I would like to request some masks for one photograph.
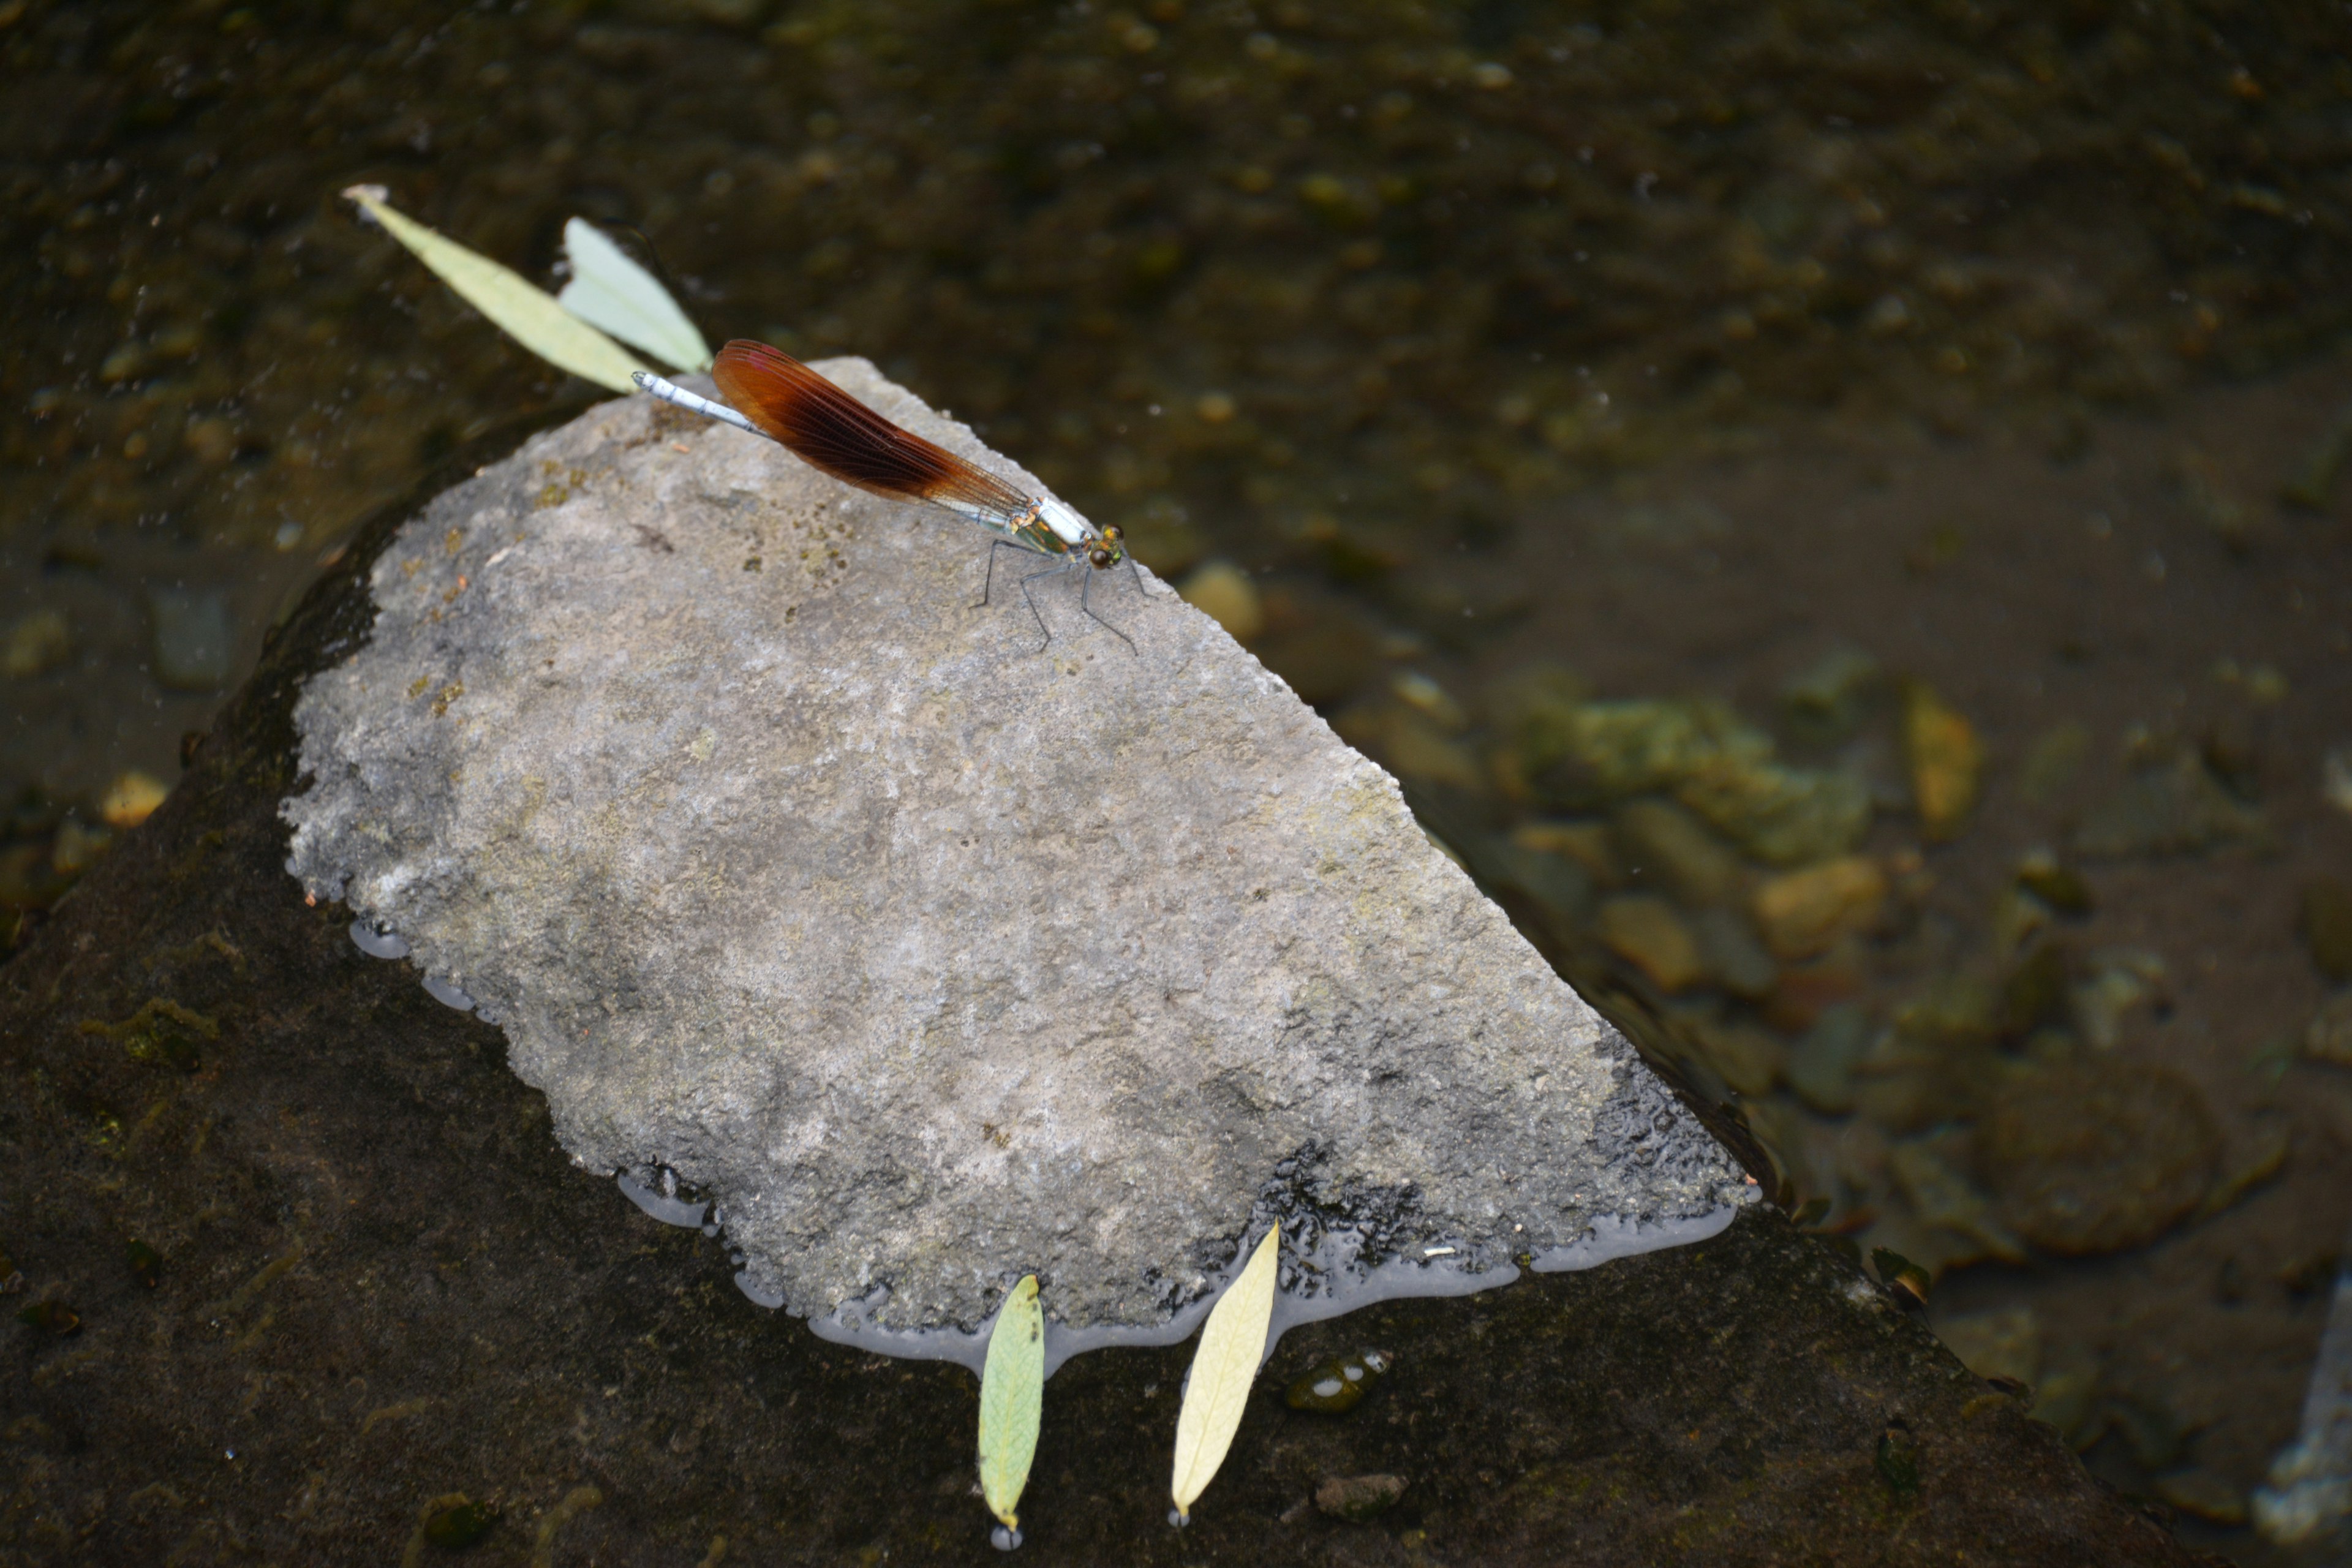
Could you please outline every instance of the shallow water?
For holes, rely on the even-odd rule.
[[[2334,13],[1969,6],[1894,19],[1838,5],[1540,7],[667,4],[357,8],[332,21],[226,4],[75,5],[0,5],[12,353],[0,364],[0,608],[10,818],[0,900],[37,911],[103,848],[106,795],[126,769],[165,782],[278,614],[360,519],[442,462],[593,400],[506,342],[334,197],[367,179],[423,221],[545,279],[572,213],[639,227],[709,333],[873,357],[1225,609],[1265,660],[1407,782],[1421,810],[1572,978],[1691,1091],[1750,1131],[1791,1208],[1934,1273],[1934,1313],[1973,1360],[2017,1372],[2119,1485],[2187,1507],[2219,1550],[2263,1551],[2228,1514],[2291,1435],[2347,1221],[2352,1088],[2300,1042],[2347,967],[2352,816],[2327,793],[2331,754],[2352,776],[2346,500],[2326,445],[2352,394],[2338,346],[2351,293]],[[1529,733],[1596,699],[1673,700],[1721,700],[1794,763],[1864,780],[1873,865],[1814,934],[1748,931],[1777,864],[1668,787],[1614,791],[1536,766]],[[1925,820],[1911,714],[1980,753],[1967,809]],[[2037,1115],[2060,1068],[2105,1075],[2114,1137]],[[2169,1161],[2127,1158],[2167,1095]],[[2048,1180],[2026,1192],[1993,1151],[2028,1151]],[[2085,900],[2028,864],[2046,849]],[[1583,689],[1527,679],[1549,660]]]

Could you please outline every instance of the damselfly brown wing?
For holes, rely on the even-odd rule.
[[[802,459],[845,483],[892,499],[926,501],[990,515],[1009,531],[1034,515],[1036,503],[1005,481],[887,419],[792,356],[761,342],[734,339],[718,353],[711,374],[727,402]]]

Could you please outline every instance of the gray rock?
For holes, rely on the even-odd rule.
[[[1011,583],[1028,561],[1000,562],[992,606],[978,607],[986,542],[953,519],[847,491],[768,443],[635,399],[598,408],[435,501],[376,563],[369,644],[310,682],[296,710],[309,790],[284,804],[297,876],[409,943],[415,963],[504,1027],[514,1070],[547,1095],[560,1140],[578,1163],[713,1201],[756,1297],[895,1330],[979,1322],[1000,1289],[1034,1268],[1065,1324],[1154,1329],[1210,1289],[1254,1221],[1282,1215],[1302,1291],[1448,1248],[1446,1267],[1507,1278],[1512,1261],[1638,1222],[1670,1235],[1749,1195],[1738,1169],[1416,826],[1395,787],[1212,622],[1152,578],[1099,577],[1091,603],[1135,645],[1083,617],[1074,579],[1033,584],[1050,645]],[[891,417],[983,461],[1003,463],[859,360],[824,369]]]

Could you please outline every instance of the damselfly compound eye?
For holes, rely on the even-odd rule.
[[[1108,569],[1113,563],[1112,553],[1107,549],[1097,547],[1089,552],[1088,558],[1093,565],[1098,569]]]

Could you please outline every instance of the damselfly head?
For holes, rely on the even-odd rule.
[[[1113,524],[1103,527],[1097,537],[1090,542],[1087,557],[1092,566],[1098,570],[1107,570],[1119,563],[1126,559],[1127,552],[1123,543],[1123,531],[1118,525]]]

